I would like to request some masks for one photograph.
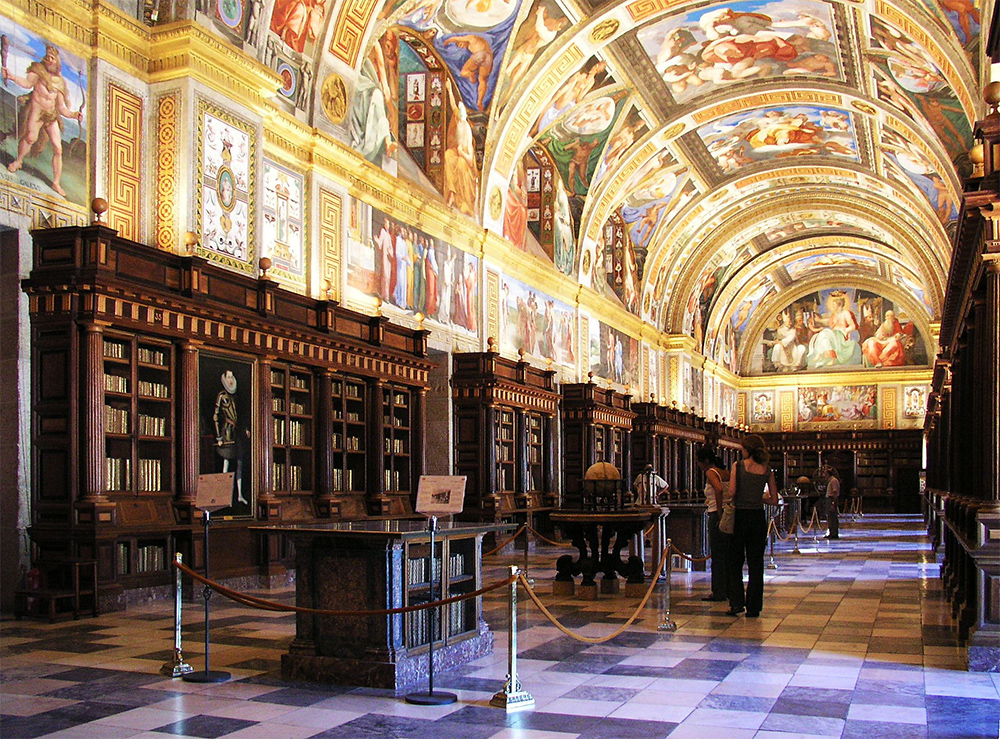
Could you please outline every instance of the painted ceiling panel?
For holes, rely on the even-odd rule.
[[[373,163],[409,179],[522,248],[668,332],[704,333],[707,353],[717,355],[729,343],[722,328],[749,305],[788,306],[803,283],[826,270],[846,270],[865,282],[844,289],[864,290],[934,318],[941,301],[962,178],[968,174],[971,122],[984,111],[976,93],[982,65],[980,6],[972,0],[923,0],[683,2],[679,0],[587,3],[552,0],[313,0],[278,0],[251,14],[249,0],[235,0],[242,10],[239,29],[219,29],[257,48],[261,61],[284,75],[279,96],[288,106],[358,149]],[[343,88],[349,100],[341,114],[329,92]],[[753,283],[754,296],[730,288]]]

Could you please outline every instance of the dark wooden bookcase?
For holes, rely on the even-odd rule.
[[[554,425],[560,398],[554,387],[554,371],[535,368],[526,362],[507,359],[494,352],[454,354],[452,382],[455,428],[455,474],[468,476],[464,517],[469,519],[496,522],[528,510],[541,512],[557,505],[554,465]]]
[[[580,508],[580,494],[585,473],[590,466],[597,462],[609,462],[621,472],[624,490],[630,486],[632,478],[632,429],[636,414],[631,408],[631,396],[590,383],[563,384],[560,388],[562,398],[563,499],[561,507],[571,509]]]
[[[268,576],[292,562],[293,553],[283,535],[250,530],[258,522],[405,516],[412,513],[412,495],[424,463],[424,400],[431,364],[426,358],[426,332],[394,326],[382,316],[364,316],[335,304],[286,291],[269,278],[241,275],[197,257],[174,254],[119,238],[114,230],[96,225],[34,231],[33,270],[21,285],[29,297],[32,355],[32,538],[35,557],[40,562],[69,558],[97,561],[101,609],[124,607],[130,590],[168,585],[174,552],[183,552],[186,562],[200,567],[203,553],[200,514],[194,506],[199,476],[221,462],[212,412],[219,386],[218,368],[230,363],[239,372],[249,450],[241,457],[248,503],[213,515],[213,572],[219,578]]]

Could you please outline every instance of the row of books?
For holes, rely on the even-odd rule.
[[[291,420],[288,425],[288,432],[286,438],[286,427],[285,420],[280,418],[273,419],[274,441],[274,445],[280,445],[289,444],[293,446],[305,446],[307,441],[307,426],[304,422],[297,420]]]
[[[139,380],[138,383],[139,394],[144,397],[163,398],[169,398],[169,390],[167,385],[163,383]]]
[[[408,569],[407,585],[417,585],[429,582],[427,574],[429,570],[428,565],[429,558],[425,557],[410,558]],[[451,553],[448,560],[449,577],[453,578],[461,576],[467,573],[467,555],[463,553]],[[435,581],[439,580],[441,576],[441,558],[435,558],[433,566]]]
[[[143,436],[153,436],[162,437],[166,436],[166,418],[139,413],[138,416],[138,433]]]
[[[400,470],[385,470],[385,474],[384,478],[385,482],[385,489],[393,491],[408,490],[409,488],[408,484],[404,487],[402,483],[404,479]]]
[[[106,373],[104,374],[104,390],[107,392],[128,393],[128,379],[122,376]]]
[[[436,640],[441,639],[441,614],[439,608],[433,608],[411,612],[406,616],[406,645],[411,648],[427,644],[430,640],[430,625],[433,621]],[[465,602],[457,601],[446,606],[448,613],[448,631],[450,636],[455,636],[467,631]]]
[[[290,401],[290,411],[292,414],[305,415],[307,412],[305,404],[298,402],[294,401]]]
[[[103,353],[105,358],[120,359],[126,359],[126,345],[117,341],[103,340]]]
[[[396,393],[393,397],[393,405],[405,407],[408,403],[408,399],[406,395],[401,393]],[[388,402],[388,396],[386,396],[386,402]]]
[[[346,448],[344,445],[344,435],[340,433],[334,433],[332,436],[332,446],[334,450],[361,451],[361,441],[359,437],[352,436],[346,437]]]
[[[167,366],[167,356],[164,351],[147,347],[139,346],[137,352],[138,361],[146,364],[150,364],[162,366]]]
[[[386,438],[385,441],[385,453],[406,454],[407,452],[405,439],[399,438],[392,439]]]
[[[385,426],[392,426],[402,428],[408,427],[408,419],[402,418],[396,418],[392,416],[386,415],[383,420]]]
[[[129,411],[124,409],[116,408],[109,405],[105,405],[105,432],[116,434],[129,434]]]
[[[306,489],[303,484],[305,483],[302,465],[285,465],[281,463],[275,463],[272,465],[273,473],[273,478],[272,482],[274,489],[279,490],[289,489],[292,490],[301,490]]]
[[[138,573],[166,570],[166,556],[164,546],[157,544],[150,544],[137,547],[135,567]],[[117,563],[116,567],[118,576],[130,574],[132,564],[130,560],[130,543],[121,541],[117,546]]]
[[[294,374],[290,376],[289,384],[292,389],[303,390],[308,390],[309,386],[308,381],[305,377]]]
[[[107,490],[117,491],[130,489],[131,485],[131,458],[126,458],[106,457],[105,462],[105,485]]]
[[[161,473],[162,465],[160,459],[139,459],[139,471],[138,488],[140,492],[151,492],[160,491],[162,487]]]
[[[344,470],[339,468],[332,469],[333,485],[333,489],[337,491],[354,490],[354,471],[350,469],[347,470],[346,475],[347,484],[345,488],[344,483],[344,478],[345,480]]]

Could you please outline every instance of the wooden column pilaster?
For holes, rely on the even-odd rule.
[[[80,500],[85,503],[107,503],[105,472],[105,420],[103,344],[104,340],[103,327],[92,322],[82,325],[83,337],[81,344],[82,356],[81,360],[82,392],[82,437],[81,442],[83,462],[82,467],[82,486]],[[135,391],[131,386],[133,378],[129,378],[129,391]]]
[[[199,470],[199,438],[198,393],[191,390],[198,387],[199,342],[182,341],[178,349],[177,396],[178,430],[178,488],[175,500],[175,505],[181,516],[181,520],[191,522],[191,509],[196,501]]]

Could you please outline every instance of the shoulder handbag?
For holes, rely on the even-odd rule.
[[[727,534],[731,534],[734,532],[735,522],[735,506],[729,502],[728,504],[724,504],[718,525],[721,532]]]

